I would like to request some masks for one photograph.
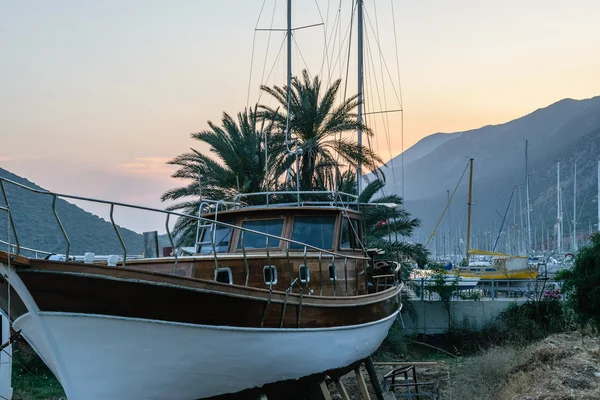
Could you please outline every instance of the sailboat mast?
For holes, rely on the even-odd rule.
[[[573,199],[573,235],[572,233],[573,240],[572,238],[573,246],[573,251],[577,251],[578,249],[577,238],[577,232],[576,228],[577,226],[577,213],[576,202],[577,180],[577,162],[575,162],[574,164],[574,168]]]
[[[357,6],[358,50],[358,58],[357,60],[358,64],[357,68],[358,76],[358,89],[357,100],[358,104],[357,117],[357,142],[359,149],[362,149],[362,132],[363,110],[363,34],[363,0],[357,0]],[[358,194],[361,194],[362,184],[362,153],[359,159],[357,169],[357,186]]]
[[[531,251],[532,242],[531,241],[531,233],[530,210],[530,206],[529,185],[528,162],[528,142],[526,139],[525,144],[525,161],[526,183],[526,191],[527,223],[527,236],[526,255],[529,256]]]
[[[560,252],[562,251],[562,216],[561,201],[560,178],[560,162],[557,162],[557,224],[558,222],[557,229],[557,251]]]
[[[470,238],[471,215],[472,195],[472,183],[473,167],[473,163],[474,159],[470,157],[470,175],[469,180],[468,203],[468,209],[467,228],[466,251],[466,262],[468,266],[469,260]]]
[[[600,159],[598,162],[598,195],[597,199],[598,209],[598,225],[597,228],[599,233],[600,231]]]

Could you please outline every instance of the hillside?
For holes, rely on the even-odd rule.
[[[15,222],[18,237],[22,246],[47,251],[64,254],[66,250],[66,244],[52,211],[52,196],[34,193],[10,184],[5,184],[7,194]],[[71,243],[71,254],[81,254],[90,251],[100,254],[122,254],[122,249],[111,223],[64,200],[58,198],[56,208]],[[140,254],[143,250],[143,239],[141,235],[127,229],[120,227],[120,232],[125,242],[129,254]],[[0,168],[0,176],[37,189],[44,189],[27,180]],[[0,211],[0,239],[6,241],[7,223],[6,213]],[[4,206],[4,200],[0,198],[0,205]]]
[[[583,100],[565,99],[520,118],[506,123],[453,134],[434,134],[434,146],[424,147],[425,139],[405,152],[405,197],[408,210],[423,221],[418,240],[424,241],[430,234],[446,203],[446,191],[454,189],[470,157],[474,158],[472,227],[476,242],[471,244],[489,248],[497,234],[513,188],[518,186],[505,228],[520,229],[521,210],[525,216],[525,140],[529,141],[529,160],[532,240],[541,248],[543,228],[546,245],[550,245],[556,220],[556,162],[561,161],[561,186],[563,193],[564,221],[572,221],[573,176],[574,162],[578,163],[577,191],[578,195],[578,236],[588,232],[590,223],[596,224],[596,165],[600,152],[600,97]],[[465,235],[468,173],[458,190],[450,209],[452,229],[444,220],[439,229],[452,230],[455,242]],[[400,184],[390,182],[386,190],[400,194]],[[396,166],[396,171],[400,170],[401,155],[388,162]],[[565,224],[564,233],[568,237],[571,227]],[[438,140],[439,135],[448,135],[447,140]]]

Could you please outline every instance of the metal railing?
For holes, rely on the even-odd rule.
[[[454,301],[473,300],[536,300],[549,299],[564,300],[566,296],[562,292],[562,281],[547,279],[481,279],[471,287],[465,287],[455,286],[450,299]],[[437,286],[434,281],[423,278],[417,279],[404,280],[405,286],[406,294],[409,299],[420,300],[428,300],[435,301],[440,299]],[[448,287],[452,286],[452,282],[447,281],[444,286]]]
[[[358,262],[366,263],[368,258],[365,254],[356,255],[339,253],[295,240],[230,224],[213,219],[179,212],[98,199],[53,192],[32,188],[5,178],[0,177],[0,190],[6,206],[1,209],[7,212],[9,217],[9,224],[16,242],[7,246],[13,256],[18,256],[22,249],[35,252],[36,250],[25,248],[20,245],[18,234],[14,223],[9,201],[4,184],[10,184],[25,190],[42,195],[52,196],[52,210],[58,225],[66,242],[65,260],[69,261],[71,244],[56,208],[56,198],[63,198],[107,205],[110,209],[110,220],[123,251],[122,262],[121,266],[126,268],[127,248],[114,218],[114,207],[120,207],[165,214],[165,228],[174,252],[174,264],[172,273],[176,276],[179,257],[169,224],[171,216],[190,219],[211,229],[209,236],[213,253],[207,253],[214,257],[215,271],[213,281],[217,279],[219,260],[219,254],[216,248],[215,230],[217,226],[231,229],[231,232],[239,231],[241,236],[242,250],[246,274],[245,285],[248,286],[249,276],[248,254],[244,245],[244,237],[249,234],[258,235],[265,238],[265,249],[267,260],[267,265],[271,265],[269,241],[273,240],[277,242],[289,244],[286,250],[289,270],[293,270],[289,256],[289,249],[292,244],[299,247],[297,252],[303,256],[305,266],[308,251],[318,256],[318,261],[320,282],[319,295],[323,295],[323,257],[330,258],[334,266],[336,258],[343,260],[344,270],[344,295],[349,296],[348,283],[348,261],[353,260],[357,279],[358,277]],[[212,202],[217,211],[221,204],[226,207],[232,204],[220,201]],[[334,275],[334,295],[337,295],[337,276]],[[289,290],[292,291],[294,284],[294,278],[291,273]],[[306,281],[304,288],[308,293],[312,293]],[[395,273],[394,284],[400,284],[397,274]],[[358,282],[356,278],[356,293],[359,293]],[[296,286],[300,286],[300,283],[296,282]],[[269,285],[271,291],[273,285]]]

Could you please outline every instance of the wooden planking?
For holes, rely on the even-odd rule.
[[[266,299],[270,297],[276,302],[283,302],[285,298],[285,293],[281,291],[274,291],[270,294],[268,289],[233,285],[169,274],[165,274],[139,269],[107,267],[103,265],[68,262],[60,262],[44,260],[31,260],[31,268],[21,270],[25,272],[30,271],[51,273],[97,275],[99,278],[129,280],[140,280],[162,284],[176,285],[185,288],[202,289],[221,292],[225,294],[251,296]],[[304,296],[302,302],[307,305],[347,306],[345,305],[358,306],[368,302],[375,302],[393,295],[398,295],[398,288],[391,288],[385,291],[349,297],[313,296]],[[290,293],[288,301],[293,304],[298,304],[301,296],[297,293]]]
[[[215,286],[211,292],[192,290],[175,286],[168,286],[129,280],[115,280],[105,279],[101,276],[87,275],[56,274],[32,271],[23,271],[19,274],[41,311],[95,314],[219,326],[231,326],[259,328],[264,313],[264,327],[279,328],[284,304],[272,302],[267,305],[264,298],[251,296],[237,297],[218,291],[223,285],[211,284]],[[283,321],[283,328],[297,328],[298,315],[301,311],[300,328],[315,328],[336,327],[362,324],[382,319],[394,313],[399,307],[398,295],[389,292],[387,297],[374,302],[361,305],[350,304],[333,307],[325,305],[303,304],[302,309],[291,303],[286,306]]]
[[[339,394],[340,394],[341,400],[351,400],[345,387],[341,381],[342,380],[337,379],[334,381]]]

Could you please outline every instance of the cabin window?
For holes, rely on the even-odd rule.
[[[265,284],[269,285],[273,285],[277,284],[277,270],[276,266],[272,265],[268,265],[263,267],[263,276]]]
[[[481,272],[481,268],[469,268],[469,271],[477,272]]]
[[[201,238],[199,245],[199,253],[202,254],[212,253],[213,251],[211,240],[211,233],[213,236],[214,240],[215,249],[217,253],[223,252],[227,252],[229,249],[229,243],[230,243],[232,228],[216,225],[213,232],[210,228],[204,229],[202,233]]]
[[[243,222],[241,227],[281,237],[284,221],[283,217],[278,219],[248,220]],[[238,249],[242,249],[244,247],[247,249],[264,249],[268,243],[268,247],[280,247],[281,241],[276,239],[270,238],[257,234],[245,232],[243,242],[241,235],[238,244]]]
[[[495,272],[497,271],[496,268],[485,268],[485,272]]]
[[[291,238],[296,241],[317,247],[323,249],[332,249],[334,227],[335,223],[335,217],[331,216],[321,217],[314,217],[296,217],[295,219]],[[290,243],[290,249],[302,249],[304,246],[294,243]]]
[[[232,272],[230,268],[220,268],[217,270],[217,274],[216,281],[219,282],[229,284],[233,284],[232,276]]]
[[[349,219],[344,217],[343,219],[342,217],[342,228],[341,233],[340,248],[343,249],[348,249],[352,248],[350,231],[350,224]]]
[[[361,249],[362,240],[361,239],[362,235],[361,234],[361,226],[360,221],[356,219],[351,219],[353,227],[352,235],[355,240],[354,241],[354,248],[357,249]]]
[[[310,281],[310,268],[306,265],[303,264],[299,266],[299,276],[300,282],[305,283],[311,282]]]
[[[331,263],[328,267],[329,277],[329,279],[334,281],[335,280],[337,279],[336,270],[336,266],[332,264]]]
[[[360,225],[358,220],[354,219],[349,219],[346,217],[342,217],[342,225],[340,245],[340,249],[361,249],[360,232]]]

